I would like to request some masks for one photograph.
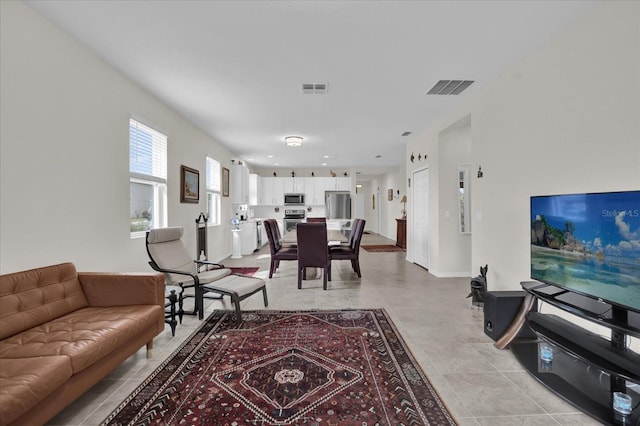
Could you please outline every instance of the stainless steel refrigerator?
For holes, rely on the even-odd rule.
[[[351,198],[349,192],[339,191],[325,191],[325,201],[326,215],[327,219],[351,219]]]

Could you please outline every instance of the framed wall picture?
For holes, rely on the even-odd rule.
[[[393,199],[393,189],[388,189],[388,201],[392,201]]]
[[[225,197],[229,197],[229,169],[224,167],[222,167],[222,180],[221,178],[222,186],[222,196]]]
[[[181,167],[181,194],[180,203],[199,203],[199,171],[183,165]]]

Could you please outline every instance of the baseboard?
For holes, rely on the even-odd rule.
[[[471,278],[472,275],[470,271],[460,272],[441,272],[430,269],[429,272],[433,275],[439,278]]]

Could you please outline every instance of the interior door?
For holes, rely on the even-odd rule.
[[[413,196],[412,212],[409,216],[412,220],[412,242],[413,262],[429,270],[429,220],[428,222],[429,204],[428,200],[429,192],[429,171],[426,167],[425,169],[418,170],[413,173],[412,198]]]

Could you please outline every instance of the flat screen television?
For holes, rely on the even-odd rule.
[[[531,278],[549,284],[603,301],[617,307],[640,313],[640,191],[594,193],[536,196],[531,197],[530,204],[531,232]]]

